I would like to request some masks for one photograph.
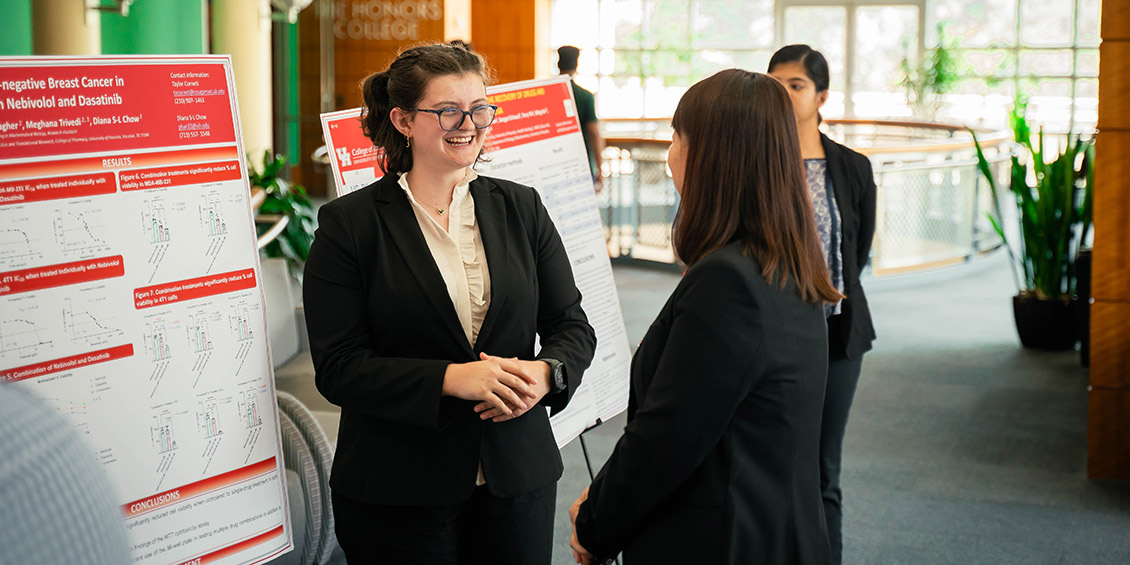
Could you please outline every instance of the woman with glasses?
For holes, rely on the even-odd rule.
[[[876,187],[870,161],[864,156],[831,140],[819,130],[821,108],[827,99],[829,86],[829,68],[824,56],[807,45],[797,44],[781,48],[771,58],[767,72],[784,85],[792,99],[808,187],[813,203],[816,222],[832,282],[845,297],[842,301],[826,308],[829,344],[828,382],[823,407],[820,460],[821,491],[834,564],[840,563],[842,551],[842,518],[840,476],[843,443],[850,409],[861,373],[863,353],[871,349],[875,335],[867,301],[858,276],[868,261],[876,224]]]
[[[404,50],[388,68],[365,79],[362,130],[384,153],[382,180],[324,205],[319,212],[319,227],[305,268],[304,301],[318,391],[343,410],[331,481],[336,535],[350,563],[550,563],[556,486],[563,467],[546,411],[564,409],[594,355],[595,335],[586,318],[563,245],[536,191],[511,182],[477,175],[473,169],[496,110],[486,99],[487,67],[480,56],[456,45],[427,45]]]
[[[575,529],[571,542],[577,562],[598,562],[622,552],[625,564],[822,564],[829,560],[829,549],[821,507],[817,463],[820,434],[820,417],[827,365],[827,343],[823,306],[841,298],[829,282],[800,163],[795,123],[786,89],[766,75],[731,68],[688,88],[674,113],[668,164],[681,199],[673,227],[673,246],[688,270],[648,331],[633,358],[627,428],[598,476],[570,509]]]

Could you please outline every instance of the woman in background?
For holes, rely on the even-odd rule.
[[[562,242],[537,193],[527,186],[477,175],[473,169],[496,111],[484,92],[488,73],[482,57],[458,45],[425,45],[403,51],[387,70],[365,79],[363,130],[384,153],[382,180],[328,203],[319,211],[319,226],[305,269],[304,300],[317,388],[329,401],[343,407],[331,480],[336,535],[350,563],[458,563],[550,564],[556,484],[563,467],[544,406],[560,412],[568,402],[593,356],[596,336],[587,321]],[[540,337],[541,351],[534,357],[535,337]]]
[[[693,85],[682,98],[672,120],[674,135],[667,160],[681,200],[673,228],[673,246],[688,270],[642,341],[632,362],[628,425],[599,475],[569,510],[575,526],[572,545],[577,562],[609,558],[623,551],[625,564],[731,563],[826,564],[829,550],[821,508],[818,469],[820,418],[827,365],[827,344],[824,306],[841,298],[829,282],[797,149],[796,124],[785,88],[766,75],[731,68]]]
[[[842,449],[848,417],[861,372],[862,355],[871,348],[875,335],[866,298],[858,276],[868,261],[875,228],[876,206],[876,187],[870,162],[866,157],[831,140],[817,129],[822,120],[819,111],[828,98],[829,72],[825,56],[806,45],[789,45],[777,51],[770,60],[768,73],[784,84],[792,99],[809,191],[812,199],[816,222],[832,282],[845,297],[841,302],[826,307],[829,348],[828,382],[824,400],[820,446],[820,482],[833,562],[839,565],[842,554],[842,494],[840,484]]]

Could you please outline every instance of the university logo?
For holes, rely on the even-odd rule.
[[[347,166],[351,165],[351,158],[349,150],[345,148],[338,148],[336,150],[341,166]]]

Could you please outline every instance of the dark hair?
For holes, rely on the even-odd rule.
[[[558,68],[561,73],[569,73],[577,70],[580,50],[576,46],[566,45],[558,48],[558,60],[557,64]]]
[[[783,288],[793,278],[798,295],[808,303],[833,302],[843,298],[831,284],[815,224],[800,153],[797,129],[790,98],[784,87],[768,75],[730,68],[694,84],[682,97],[672,119],[672,127],[684,140],[685,159],[681,203],[674,220],[673,245],[680,259],[689,266],[730,242],[741,242],[744,253],[757,259],[766,280]]]
[[[447,44],[434,44],[413,47],[401,52],[387,70],[372,74],[365,78],[362,84],[364,107],[361,118],[363,132],[376,146],[383,148],[384,156],[380,165],[385,174],[408,172],[413,164],[411,151],[406,145],[406,138],[394,126],[389,115],[392,107],[408,111],[415,107],[423,96],[430,81],[438,76],[472,73],[479,74],[488,85],[492,79],[491,71],[482,56],[462,46]]]
[[[794,44],[780,48],[771,58],[767,71],[771,73],[778,64],[797,62],[803,66],[809,79],[813,81],[817,92],[828,91],[830,82],[829,68],[826,58],[818,51],[805,44]]]
[[[459,39],[455,39],[448,42],[448,44],[454,47],[460,47],[465,49],[468,51],[473,51],[472,43]]]

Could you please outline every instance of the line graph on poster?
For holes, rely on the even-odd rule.
[[[52,235],[42,233],[43,228],[41,223],[34,221],[33,215],[23,205],[10,208],[0,208],[0,270],[9,270],[30,265],[41,262],[43,258],[43,242],[44,238],[50,239]]]
[[[106,344],[124,334],[118,326],[113,304],[105,292],[105,284],[93,287],[83,288],[64,299],[62,309],[62,324],[64,335],[73,343],[92,347]]]
[[[83,377],[76,376],[73,371],[53,374],[30,382],[26,385],[34,388],[37,395],[41,398],[59,414],[65,417],[72,427],[82,435],[90,435],[90,422],[92,409],[96,401],[92,396],[94,385],[93,379],[88,377],[89,385],[84,388]]]
[[[102,402],[106,400],[113,400],[111,382],[106,374],[87,371],[67,371],[47,375],[36,379],[25,381],[19,385],[33,388],[36,395],[42,399],[58,413],[71,423],[72,427],[82,435],[92,435],[91,424],[95,412],[99,410]]]
[[[51,316],[49,310],[40,306],[35,294],[14,297],[6,299],[0,312],[0,363],[4,366],[15,366],[24,361],[44,355],[54,347],[54,337],[49,320]]]
[[[52,225],[56,243],[66,257],[74,259],[90,258],[110,251],[109,235],[111,221],[104,209],[91,203],[90,198],[65,203],[55,211]]]

